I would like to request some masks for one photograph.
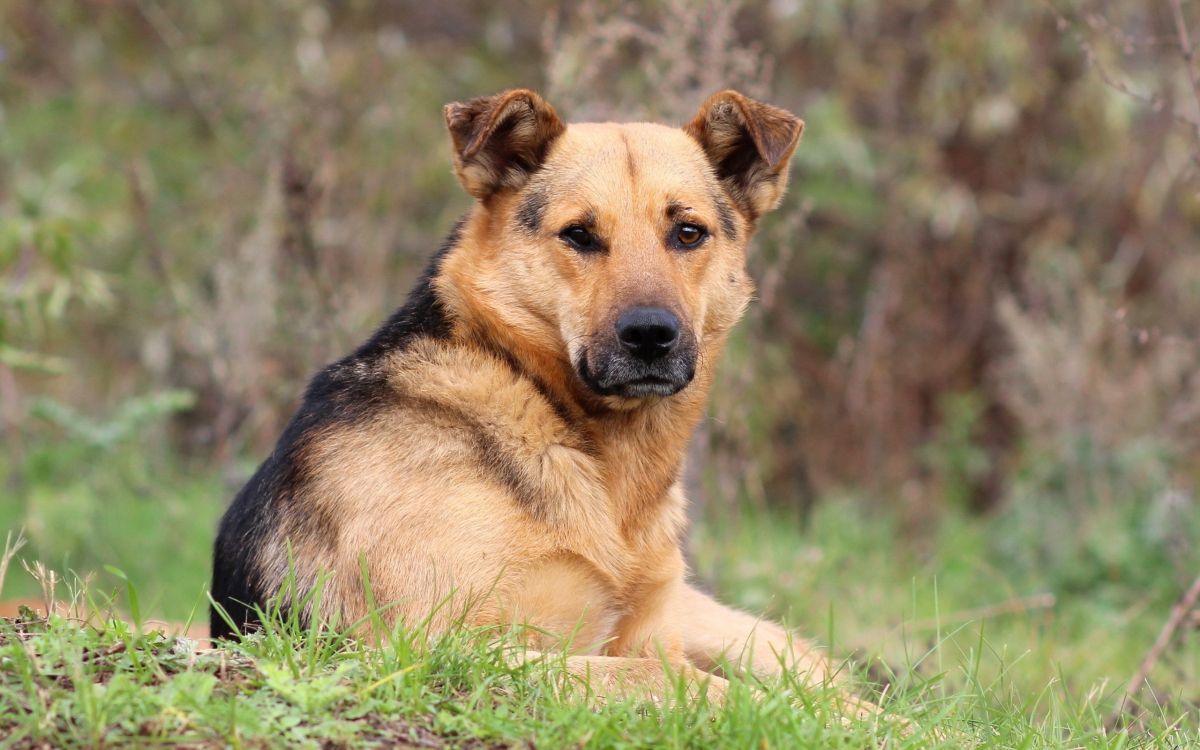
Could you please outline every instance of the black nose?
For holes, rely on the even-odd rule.
[[[641,307],[627,310],[618,317],[616,324],[617,337],[623,346],[636,357],[648,362],[661,358],[670,352],[679,341],[680,322],[677,316],[664,308]]]

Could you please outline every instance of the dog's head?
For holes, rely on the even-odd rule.
[[[467,191],[479,201],[463,241],[472,248],[469,274],[458,273],[462,294],[484,299],[499,328],[567,361],[586,388],[618,407],[650,398],[670,396],[686,388],[744,309],[753,288],[744,269],[745,248],[759,216],[778,205],[786,186],[788,164],[804,125],[790,113],[727,90],[710,97],[683,129],[651,124],[564,124],[551,106],[531,90],[510,90],[494,96],[446,105],[445,116],[453,142],[455,171]]]

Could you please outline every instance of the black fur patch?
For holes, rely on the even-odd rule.
[[[523,197],[515,213],[516,219],[519,225],[531,234],[536,234],[540,231],[549,199],[545,190],[539,187],[532,187]]]
[[[289,506],[307,479],[304,458],[308,441],[328,426],[361,421],[395,398],[380,362],[388,353],[405,349],[416,337],[448,338],[453,325],[433,285],[443,258],[459,241],[463,224],[461,220],[440,248],[404,304],[356,352],[324,368],[311,380],[299,409],[288,424],[274,450],[237,495],[221,521],[214,549],[212,596],[240,628],[257,624],[253,606],[263,607],[276,592],[263,591],[255,565],[262,548],[272,534],[278,534],[285,515],[302,512]],[[288,521],[297,523],[307,539],[332,545],[336,534],[332,518],[303,516]],[[211,633],[214,638],[231,637],[234,631],[214,609],[211,616]]]
[[[734,215],[734,210],[723,196],[718,193],[714,197],[714,201],[717,209],[719,221],[723,230],[731,240],[736,240],[737,236],[737,227]]]
[[[545,497],[540,488],[526,477],[520,467],[496,440],[489,426],[484,425],[464,414],[471,426],[475,448],[479,461],[491,471],[510,491],[519,505],[528,513],[536,518],[542,519],[545,515],[546,503]]]
[[[214,549],[211,595],[214,601],[223,608],[239,629],[256,621],[252,606],[263,606],[268,598],[261,589],[253,563],[256,552],[266,541],[271,530],[277,526],[278,509],[275,503],[265,501],[278,497],[283,475],[273,454],[258,470],[238,494],[221,521]],[[227,638],[234,635],[234,628],[213,608],[210,619],[210,633],[213,638]]]

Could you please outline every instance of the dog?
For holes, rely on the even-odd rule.
[[[681,479],[685,448],[702,414],[723,342],[751,300],[753,286],[744,266],[747,246],[761,217],[780,203],[804,125],[794,114],[729,90],[712,95],[683,128],[644,123],[564,124],[552,106],[532,90],[519,89],[445,106],[455,174],[475,202],[438,251],[404,305],[356,351],[317,374],[275,449],[236,497],[220,524],[214,560],[212,635],[219,638],[256,625],[256,610],[281,595],[304,616],[351,623],[367,616],[370,601],[383,605],[388,623],[425,621],[433,632],[462,623],[474,626],[526,625],[531,649],[568,648],[567,669],[590,678],[600,691],[661,690],[673,672],[722,693],[728,671],[767,678],[788,669],[810,681],[830,680],[833,670],[821,651],[775,624],[723,605],[688,583],[681,543],[687,518]],[[441,606],[452,593],[469,603],[460,608]],[[305,597],[320,582],[320,597]]]

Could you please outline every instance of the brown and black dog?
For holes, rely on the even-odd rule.
[[[238,625],[254,625],[253,607],[276,597],[290,575],[301,594],[323,578],[318,617],[353,622],[368,610],[360,561],[365,561],[374,601],[410,623],[431,616],[435,630],[463,618],[469,625],[531,624],[531,648],[570,647],[569,666],[606,689],[663,688],[664,662],[722,692],[721,665],[763,677],[789,669],[818,682],[831,674],[826,658],[776,625],[724,606],[688,584],[680,547],[686,519],[681,479],[685,448],[701,415],[723,343],[752,296],[744,256],[759,217],[779,203],[804,123],[790,113],[727,90],[710,97],[682,130],[655,124],[564,124],[549,103],[527,89],[446,106],[457,177],[477,202],[436,255],[408,301],[359,350],[319,372],[274,451],[236,498],[222,522],[215,549],[213,596]],[[465,610],[438,606],[454,591],[471,603]],[[213,613],[213,636],[230,635],[226,619]]]

